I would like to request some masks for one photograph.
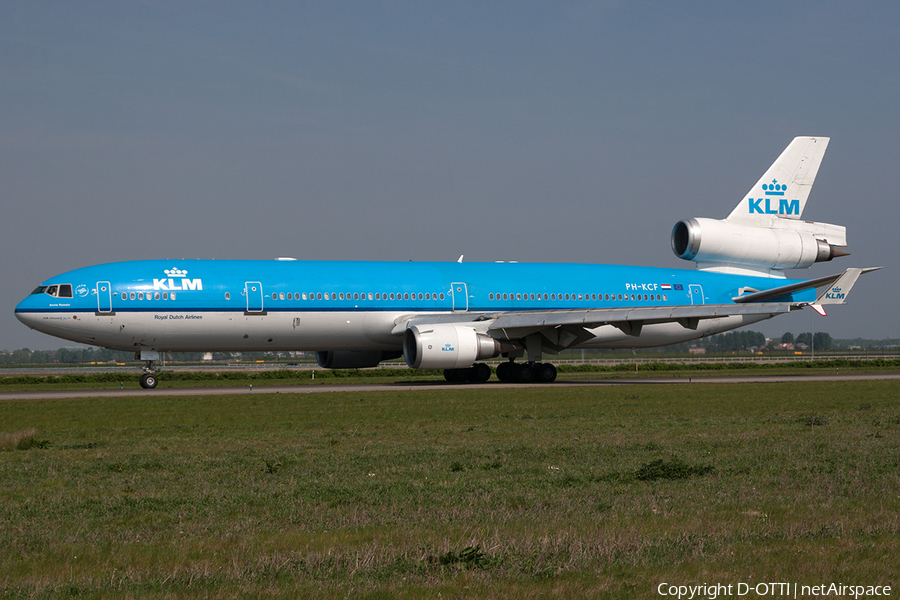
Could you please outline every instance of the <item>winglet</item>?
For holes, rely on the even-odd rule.
[[[845,304],[847,296],[860,275],[880,269],[883,267],[875,267],[873,268],[849,268],[818,296],[814,303],[812,303],[813,307],[828,304]]]

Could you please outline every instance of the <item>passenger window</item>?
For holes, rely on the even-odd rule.
[[[161,299],[160,298],[160,293],[158,292],[157,291],[154,295],[154,299],[157,300]]]
[[[230,293],[228,292],[226,292],[224,296],[226,300],[230,300]]]
[[[316,298],[317,300],[321,300],[322,298],[322,293],[320,292],[316,294]]]
[[[444,293],[440,293],[440,300],[444,301],[445,297]]]
[[[162,297],[163,295],[163,300],[168,300],[168,294],[167,292],[163,292]]]
[[[144,298],[143,292],[139,292],[138,295],[138,300],[143,300]]]
[[[130,300],[134,300],[136,295],[134,294],[136,293],[132,292],[130,294]]]
[[[170,294],[170,298],[171,300],[175,300],[176,298],[176,294],[177,293],[173,292]],[[227,297],[227,294],[226,295]]]

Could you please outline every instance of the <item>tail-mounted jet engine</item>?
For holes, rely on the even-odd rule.
[[[407,365],[411,368],[436,369],[458,369],[472,366],[476,361],[496,357],[501,353],[501,346],[498,340],[477,332],[472,327],[445,324],[411,326],[405,333],[403,348]]]
[[[839,246],[846,246],[845,228],[841,226],[779,218],[772,219],[769,227],[762,227],[706,218],[693,218],[680,221],[674,226],[671,237],[671,243],[674,253],[680,258],[697,262],[700,269],[734,266],[758,270],[776,270],[806,268],[817,262],[829,261],[836,257],[850,255]]]

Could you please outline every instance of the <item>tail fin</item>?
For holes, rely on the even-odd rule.
[[[830,138],[826,137],[796,137],[747,194],[726,219],[727,221],[751,225],[772,222],[774,217],[799,220],[802,214]]]

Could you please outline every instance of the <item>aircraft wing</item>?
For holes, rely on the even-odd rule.
[[[697,329],[700,320],[726,317],[734,315],[775,315],[790,312],[793,305],[789,303],[753,303],[740,305],[732,304],[620,308],[607,308],[580,310],[569,310],[501,313],[489,324],[488,331],[493,336],[502,339],[520,339],[534,333],[565,328],[571,332],[596,328],[607,324],[618,328],[628,335],[639,336],[644,324],[676,322],[688,329]]]
[[[676,322],[688,329],[697,329],[700,320],[725,317],[735,315],[775,315],[789,312],[798,305],[786,303],[758,303],[620,308],[574,309],[559,310],[515,311],[492,313],[455,313],[435,315],[416,315],[398,319],[392,333],[401,336],[410,326],[442,323],[447,324],[455,323],[473,325],[482,324],[480,328],[496,339],[522,339],[533,333],[542,332],[549,339],[559,338],[563,330],[575,336],[569,343],[560,345],[567,346],[575,342],[575,338],[589,339],[593,336],[585,331],[607,324],[613,325],[629,335],[638,336],[644,324],[671,322]]]
[[[644,324],[677,323],[687,329],[696,330],[701,320],[741,315],[759,315],[776,316],[810,305],[822,314],[820,304],[841,303],[859,276],[876,269],[851,268],[840,274],[797,282],[760,292],[753,289],[733,299],[733,303],[697,305],[519,311],[472,313],[449,313],[426,315],[411,315],[398,318],[392,331],[393,335],[403,335],[407,328],[414,326],[444,324],[468,324],[498,340],[520,341],[539,332],[552,348],[559,350],[588,340],[594,337],[590,330],[605,325],[616,327],[626,335],[640,336]],[[794,291],[829,286],[814,302],[779,301]]]

